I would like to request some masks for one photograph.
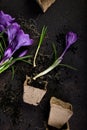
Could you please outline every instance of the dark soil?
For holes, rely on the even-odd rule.
[[[34,56],[38,41],[41,31],[41,29],[45,24],[48,28],[48,32],[46,37],[41,47],[38,55],[36,64],[38,65],[34,69],[32,65],[21,62],[16,62],[14,66],[15,72],[13,80],[12,77],[12,72],[10,68],[0,75],[0,130],[46,130],[47,122],[49,114],[50,106],[49,102],[51,97],[54,96],[67,102],[71,103],[73,107],[74,114],[70,121],[70,126],[71,130],[76,130],[74,129],[82,130],[86,129],[86,107],[87,103],[85,102],[87,93],[86,80],[86,75],[85,66],[86,62],[85,58],[86,48],[85,50],[86,45],[84,27],[85,22],[84,20],[85,8],[84,4],[81,0],[77,0],[77,2],[67,0],[66,2],[64,1],[60,2],[56,1],[56,3],[48,10],[46,14],[43,14],[38,6],[34,1],[20,0],[19,1],[20,4],[17,5],[17,0],[9,1],[1,0],[0,9],[8,13],[17,18],[16,20],[20,23],[25,32],[30,34],[30,36],[35,40],[33,46],[29,47],[29,54]],[[65,47],[65,34],[69,31],[73,31],[78,33],[78,40],[68,51],[62,63],[68,64],[78,69],[77,71],[64,67],[60,66],[56,68],[51,72],[44,76],[39,78],[35,81],[32,80],[31,85],[35,87],[38,87],[42,89],[45,87],[47,88],[47,92],[43,99],[37,107],[27,104],[23,102],[23,84],[26,78],[26,75],[30,76],[31,78],[51,65],[54,60],[54,54],[52,44],[54,41],[57,51],[57,55],[59,56]],[[50,127],[49,130],[54,130],[54,128]],[[30,61],[33,62],[33,56]],[[36,9],[37,11],[33,10]],[[77,7],[78,4],[78,9]],[[56,17],[55,15],[56,12]]]

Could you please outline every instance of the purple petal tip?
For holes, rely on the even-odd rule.
[[[71,45],[77,41],[77,34],[72,32],[68,32],[66,36],[66,46],[70,47],[70,45]]]

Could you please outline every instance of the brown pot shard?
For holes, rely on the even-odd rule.
[[[45,11],[57,0],[36,0],[40,6],[42,8],[43,12],[47,12]]]
[[[70,103],[63,102],[63,101],[58,99],[54,97],[52,97],[50,101],[50,112],[48,121],[48,125],[52,126],[59,129],[63,127],[63,125],[67,123],[71,116],[73,115],[72,106]],[[66,129],[69,130],[69,128]]]
[[[26,79],[24,83],[24,87],[23,100],[25,103],[31,104],[37,106],[40,102],[46,93],[46,90],[41,89],[37,88],[36,88],[32,86],[27,85],[27,83],[29,79],[28,75],[27,77],[26,75]]]

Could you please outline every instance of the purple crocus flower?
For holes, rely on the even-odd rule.
[[[3,25],[4,28],[6,28],[13,23],[13,22],[15,18],[12,18],[10,15],[6,14],[2,11],[0,11],[0,25]]]
[[[16,51],[22,47],[23,46],[28,46],[32,44],[33,42],[33,41],[29,36],[29,35],[24,33],[22,29],[21,29],[19,24],[15,22],[14,23],[14,18],[13,18],[9,15],[8,14],[4,14],[4,12],[2,11],[0,11],[0,31],[1,33],[4,29],[6,34],[7,34],[8,40],[8,45],[4,53],[4,57],[3,55],[2,60],[0,63],[1,64],[5,61],[10,59]],[[24,55],[25,52],[24,51],[22,55],[21,53],[21,56]]]
[[[3,32],[4,33],[8,36],[7,37],[8,43],[6,44],[7,48],[3,45],[6,48],[3,48],[3,50],[5,49],[4,54],[1,55],[1,59],[2,58],[0,62],[0,73],[1,73],[7,69],[18,60],[18,57],[26,58],[28,57],[24,57],[27,53],[28,50],[27,49],[25,50],[24,51],[25,47],[22,52],[20,52],[21,50],[20,48],[24,46],[30,46],[33,42],[33,41],[29,36],[27,33],[26,35],[22,29],[21,29],[19,24],[14,21],[14,17],[13,19],[10,15],[6,14],[5,15],[3,11],[0,11],[0,35],[3,35],[4,38]],[[18,56],[15,58],[13,57]],[[0,55],[2,53],[1,51]]]
[[[70,46],[76,42],[77,40],[77,34],[72,32],[68,32],[66,35],[66,48],[65,49],[60,57],[62,59],[64,55]]]
[[[20,47],[24,46],[28,46],[32,44],[33,42],[32,38],[31,40],[29,36],[29,35],[24,33],[23,30],[19,30],[16,35],[14,39],[13,40],[11,39],[12,40],[11,43],[10,42],[7,48],[4,53],[3,62],[8,59],[10,59],[15,52],[19,49],[20,49]],[[15,31],[14,30],[14,32],[15,32]],[[14,34],[14,33],[13,32],[13,34]],[[10,36],[11,36],[11,35],[10,34]],[[14,37],[14,36],[13,35],[13,37]]]

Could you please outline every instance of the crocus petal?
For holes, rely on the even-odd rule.
[[[15,51],[19,49],[19,48],[23,46],[27,46],[32,45],[33,41],[34,40],[30,39],[29,35],[24,33],[23,30],[19,30],[19,31],[16,38],[13,42],[13,43],[11,44],[16,45],[13,51]]]
[[[12,22],[14,21],[14,17],[13,19],[10,15],[7,14],[3,14],[5,13],[2,11],[0,11],[0,25],[1,23],[4,27],[8,27],[11,23],[12,25]]]
[[[4,56],[8,58],[11,57],[12,52],[11,48],[9,48],[5,51]]]
[[[21,53],[20,54],[18,57],[22,57],[26,55],[28,51],[26,50]]]
[[[0,63],[1,64],[5,62],[3,61],[9,60],[10,57],[11,59],[12,53],[12,52],[11,48],[10,48],[6,49],[6,51],[4,52],[4,56]]]
[[[17,34],[20,28],[20,25],[16,23],[14,23],[10,26],[9,27],[7,30],[7,32],[9,44],[11,44],[12,40],[13,41]]]
[[[34,40],[30,39],[29,34],[26,34],[22,31],[24,30],[19,30],[19,32],[18,32],[16,40],[18,41],[18,47],[23,46],[27,46],[32,45],[33,41]]]
[[[5,59],[6,60],[11,58],[15,51],[15,45],[11,46],[13,45],[9,45],[6,49],[4,53],[3,59],[1,60]]]
[[[0,25],[0,32],[4,31],[5,29],[3,25]]]
[[[66,47],[68,47],[68,49],[71,45],[77,41],[77,34],[72,32],[68,32],[66,36]]]

